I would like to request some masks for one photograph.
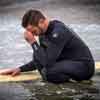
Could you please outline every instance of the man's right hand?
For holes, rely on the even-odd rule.
[[[32,33],[28,31],[25,31],[24,33],[24,37],[26,41],[30,44],[34,44],[32,43],[36,42],[36,40]]]
[[[15,76],[20,74],[21,70],[20,68],[9,68],[7,69],[1,69],[0,71],[0,75],[8,75]]]

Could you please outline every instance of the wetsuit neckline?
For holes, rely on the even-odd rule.
[[[46,32],[43,34],[46,35],[50,34],[53,29],[54,25],[53,26],[53,21],[50,21]]]

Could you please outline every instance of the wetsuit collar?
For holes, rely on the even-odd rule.
[[[53,26],[53,21],[50,21],[46,32],[45,31],[44,35],[49,35],[47,34],[51,33],[52,30],[54,25]]]

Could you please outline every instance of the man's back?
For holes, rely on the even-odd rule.
[[[65,43],[61,52],[57,59],[58,61],[61,60],[65,59],[67,60],[82,61],[94,61],[94,60],[90,51],[88,47],[84,42],[73,30],[68,27],[63,23],[59,21],[56,20],[52,21],[51,21],[47,31],[46,34],[47,35],[46,38],[48,38],[51,42],[52,40],[54,41],[58,39],[57,43],[58,41],[58,47],[59,45],[59,41],[61,42],[59,39],[60,37],[58,36],[62,36],[64,40],[65,38],[66,42],[67,43]],[[65,35],[61,34],[63,33],[67,35],[67,38],[63,36]]]

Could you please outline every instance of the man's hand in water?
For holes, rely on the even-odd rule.
[[[34,43],[36,40],[34,36],[31,32],[25,31],[24,33],[24,37],[26,41],[30,44]]]
[[[10,68],[8,69],[1,69],[0,71],[0,75],[9,75],[14,76],[19,75],[21,71],[20,68]]]

